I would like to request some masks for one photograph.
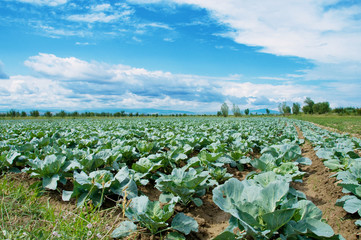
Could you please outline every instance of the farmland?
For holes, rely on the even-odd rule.
[[[4,120],[0,121],[0,168],[2,175],[0,184],[2,232],[4,238],[44,239],[104,239],[124,237],[134,239],[233,239],[237,237],[260,239],[356,239],[361,223],[361,161],[360,156],[361,140],[346,134],[335,133],[301,120],[281,118],[135,118],[131,119],[78,119]],[[10,199],[18,199],[22,204],[14,203]],[[11,211],[17,212],[18,217],[12,216]],[[36,209],[29,209],[36,204]]]

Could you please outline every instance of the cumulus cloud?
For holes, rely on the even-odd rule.
[[[354,79],[359,79],[359,69],[354,75],[347,65],[356,66],[361,65],[361,26],[360,21],[361,5],[356,3],[352,4],[345,4],[340,0],[307,1],[301,0],[280,0],[270,1],[256,0],[252,1],[244,0],[223,0],[221,5],[218,0],[172,0],[171,2],[179,4],[187,4],[208,10],[212,17],[229,28],[226,32],[218,34],[232,39],[238,43],[253,46],[260,47],[259,51],[280,56],[294,56],[307,59],[313,62],[318,67],[313,71],[308,71],[307,77],[315,76],[319,79],[318,73],[322,72],[327,64],[335,75],[342,75],[345,71],[348,76]],[[159,3],[168,4],[170,1],[156,0],[129,0],[129,2],[141,4],[150,4]]]
[[[61,57],[51,54],[41,53],[26,60],[25,64],[34,71],[35,76],[11,76],[8,80],[3,80],[0,89],[0,101],[9,104],[8,108],[56,108],[76,110],[100,108],[155,108],[181,110],[185,110],[197,112],[216,112],[223,102],[235,103],[242,109],[248,108],[255,109],[266,108],[277,109],[278,104],[284,101],[302,103],[305,97],[309,96],[317,101],[322,100],[328,96],[330,91],[337,92],[338,85],[318,86],[311,87],[300,84],[281,82],[277,84],[258,84],[243,80],[242,76],[211,77],[207,76],[177,74],[161,71],[154,71],[123,65],[114,65],[92,61],[86,61],[73,57]],[[342,88],[336,95],[335,102],[351,103],[344,94],[350,88]],[[360,97],[353,96],[358,102]]]

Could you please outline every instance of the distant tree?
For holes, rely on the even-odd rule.
[[[121,116],[124,117],[126,116],[126,114],[124,110],[123,109],[120,113]]]
[[[240,117],[241,116],[241,112],[238,106],[234,104],[233,103],[232,111],[234,116],[236,117]]]
[[[16,117],[16,115],[17,115],[15,110],[13,109],[11,109],[8,113],[7,111],[7,116],[10,117]]]
[[[224,102],[221,106],[221,112],[223,116],[223,117],[227,117],[229,113],[229,108],[227,104],[225,103]]]
[[[32,110],[34,111],[30,111],[30,116],[35,117],[39,117],[40,115],[39,111],[37,110]]]
[[[361,115],[361,108],[356,108],[355,111],[356,109],[356,114],[359,115]]]
[[[245,115],[249,115],[250,111],[248,108],[246,109],[245,109],[244,113],[245,111]]]
[[[56,116],[63,118],[67,116],[67,113],[63,110],[59,111],[61,112],[56,113]]]
[[[278,107],[280,113],[284,115],[289,115],[291,113],[291,109],[287,104],[286,102],[282,102],[284,103],[280,103]]]
[[[314,101],[310,99],[312,98],[307,97],[304,102],[306,105],[302,107],[302,111],[307,114],[313,114],[313,109]]]
[[[26,117],[27,115],[28,114],[24,111],[21,112],[21,117]]]
[[[133,113],[129,113],[129,117],[133,117]]]
[[[266,109],[266,114],[269,115],[270,113],[270,111],[267,107]]]
[[[313,113],[323,114],[327,113],[331,111],[331,107],[330,109],[329,104],[328,102],[321,102],[319,103],[315,103],[313,106]]]
[[[217,116],[222,116],[222,112],[221,111],[217,111]]]
[[[79,113],[77,111],[73,111],[75,112],[69,113],[69,116],[75,117],[79,117]]]
[[[135,116],[138,117],[139,115],[138,111],[137,113],[136,111]]]
[[[298,103],[293,103],[292,109],[292,113],[296,115],[298,115],[300,111],[300,104]]]
[[[53,115],[50,111],[46,111],[44,114],[45,117],[49,117],[48,118],[53,116]]]

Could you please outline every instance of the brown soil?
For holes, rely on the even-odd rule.
[[[344,195],[341,187],[337,186],[336,178],[330,178],[334,173],[324,166],[323,162],[317,156],[310,142],[306,141],[302,147],[302,155],[311,159],[313,164],[309,166],[300,165],[300,170],[306,172],[303,183],[294,183],[292,186],[306,194],[307,198],[313,202],[323,213],[323,217],[332,228],[336,234],[341,234],[346,240],[354,240],[359,239],[360,230],[355,225],[356,218],[349,214],[341,207],[335,206],[336,200],[340,198]],[[300,138],[304,138],[301,132],[297,129]]]
[[[190,216],[196,219],[199,225],[199,229],[198,233],[191,233],[186,239],[196,239],[203,240],[212,239],[222,232],[228,225],[228,221],[231,216],[220,209],[219,209],[217,205],[213,202],[211,192],[202,197],[203,205],[200,207],[195,207],[191,209],[186,215]]]

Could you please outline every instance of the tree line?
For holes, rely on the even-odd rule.
[[[189,116],[188,114],[184,113],[170,114],[166,115],[155,113],[150,114],[146,113],[138,113],[140,112],[132,113],[133,112],[128,113],[123,110],[118,112],[113,113],[107,112],[89,112],[91,111],[83,112],[74,111],[72,112],[67,112],[63,110],[59,112],[54,113],[50,111],[45,111],[45,112],[41,114],[38,110],[33,110],[28,113],[25,111],[19,111],[12,109],[11,110],[5,113],[0,113],[0,117],[9,117],[13,118],[18,117],[48,117],[46,118],[57,117],[63,118],[70,117],[125,117],[147,117],[170,116],[178,117],[185,116]]]
[[[305,114],[317,114],[336,113],[340,115],[361,115],[361,108],[349,107],[344,108],[342,107],[331,109],[329,102],[321,102],[315,103],[311,98],[307,97],[304,102],[305,105],[301,108],[301,105],[298,103],[293,103],[292,106],[288,106],[286,102],[280,103],[278,107],[279,113],[284,115],[288,115],[292,114],[297,115],[301,113],[301,110]],[[222,116],[227,117],[229,114],[229,106],[224,102],[221,106],[221,110],[217,112],[217,116]],[[234,116],[237,117],[241,116],[242,114],[238,106],[233,103],[232,111]],[[248,108],[244,110],[244,115],[249,115],[250,111]],[[266,114],[268,115],[270,114],[270,110],[266,108]]]

